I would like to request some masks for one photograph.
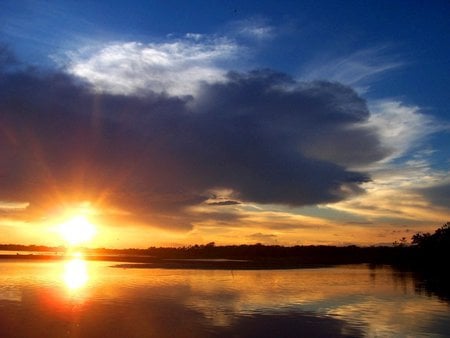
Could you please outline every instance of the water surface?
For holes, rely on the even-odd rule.
[[[68,261],[45,262],[40,261],[0,260],[0,337],[165,337],[391,337],[450,336],[450,304],[422,288],[412,274],[398,272],[388,267],[371,268],[365,265],[342,266],[316,269],[227,271],[223,270],[129,269],[113,268],[114,262],[87,262],[78,257]]]

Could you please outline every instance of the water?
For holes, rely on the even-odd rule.
[[[372,269],[364,265],[311,269],[251,271],[137,269],[112,268],[113,262],[88,262],[77,258],[64,262],[40,262],[17,260],[0,260],[0,337],[46,337],[118,337],[122,338],[143,337],[364,337],[450,337],[450,310],[449,303],[419,287],[419,283],[411,274],[397,272],[388,267]]]

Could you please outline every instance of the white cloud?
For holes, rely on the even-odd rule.
[[[203,82],[212,83],[224,80],[225,70],[218,66],[220,62],[234,58],[239,48],[233,43],[226,39],[204,39],[199,35],[189,35],[186,39],[163,43],[153,43],[145,44],[137,42],[115,43],[108,44],[93,52],[72,54],[68,69],[70,73],[90,82],[96,90],[115,94],[134,95],[153,91],[158,93],[165,92],[171,95],[195,95],[198,85]]]
[[[272,38],[275,36],[275,28],[267,24],[267,20],[261,17],[254,17],[248,19],[232,22],[232,29],[236,34],[246,38],[254,39],[259,41]]]
[[[387,162],[400,157],[406,154],[418,146],[423,144],[424,140],[430,135],[448,128],[445,124],[439,123],[434,117],[422,113],[419,107],[406,105],[399,101],[386,99],[375,101],[369,103],[371,113],[368,124],[375,127],[384,146],[391,149],[392,154],[383,161]]]
[[[384,54],[385,47],[373,47],[371,48],[363,49],[343,57],[317,60],[307,65],[306,69],[300,77],[301,80],[321,80],[336,81],[354,87],[358,92],[363,93],[367,91],[374,78],[387,71],[403,66],[402,62],[392,60],[392,57],[386,57]]]

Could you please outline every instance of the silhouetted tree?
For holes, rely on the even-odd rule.
[[[438,250],[449,249],[450,241],[450,222],[448,222],[436,230],[433,234],[427,233],[418,233],[412,236],[412,244],[420,248],[425,249],[434,249]]]
[[[436,230],[433,234],[427,233],[418,233],[412,236],[412,248],[415,249],[415,261],[421,266],[425,268],[437,270],[443,270],[442,268],[446,265],[450,252],[450,222],[448,222]]]

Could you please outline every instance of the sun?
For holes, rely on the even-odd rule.
[[[88,242],[92,240],[96,233],[96,229],[94,225],[83,215],[78,215],[73,217],[67,221],[59,225],[59,232],[61,236],[70,246],[74,246],[82,244]]]

